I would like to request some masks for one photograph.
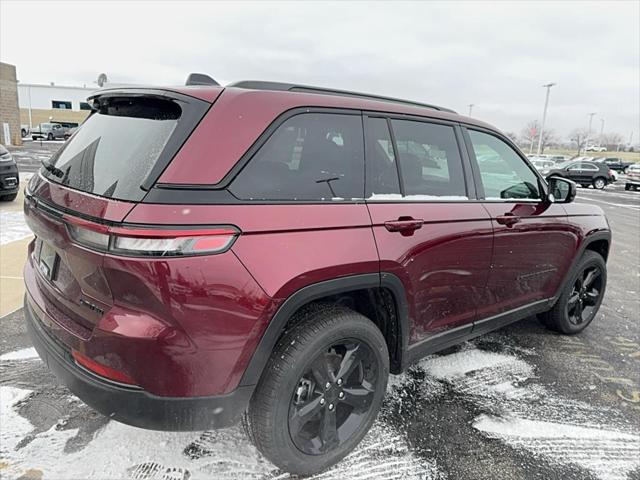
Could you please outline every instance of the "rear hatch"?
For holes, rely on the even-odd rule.
[[[70,140],[48,161],[44,162],[39,174],[33,177],[27,189],[25,201],[25,216],[36,237],[29,260],[35,272],[27,281],[30,293],[60,326],[77,336],[87,338],[98,321],[113,304],[113,296],[103,268],[104,256],[109,247],[109,230],[120,228],[128,212],[144,198],[147,192],[178,151],[210,106],[208,102],[179,93],[160,90],[130,89],[103,92],[89,99],[94,110]]]

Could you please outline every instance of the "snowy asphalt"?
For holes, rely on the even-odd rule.
[[[376,424],[358,449],[340,464],[316,478],[373,479],[411,478],[461,480],[565,479],[640,480],[640,192],[625,192],[621,181],[603,191],[580,189],[577,201],[599,205],[606,213],[613,231],[607,294],[597,319],[580,336],[566,337],[545,331],[533,317],[421,361],[404,374],[391,377],[384,408]],[[22,309],[0,318],[0,478],[41,479],[259,479],[290,478],[265,461],[247,441],[240,428],[190,433],[151,432],[109,421],[80,402],[47,371],[31,347],[24,327]],[[33,171],[60,145],[34,142],[14,154],[23,172]],[[19,212],[1,209],[1,252],[26,234]]]

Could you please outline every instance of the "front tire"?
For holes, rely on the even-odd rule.
[[[600,307],[605,293],[607,277],[606,264],[602,256],[592,250],[587,250],[580,259],[575,272],[552,309],[538,316],[542,323],[549,329],[570,335],[580,333],[592,322]]]
[[[53,134],[51,133],[50,132],[47,136],[47,140],[52,141],[54,138]]]
[[[320,472],[340,461],[355,448],[367,432],[378,414],[386,388],[389,370],[389,359],[385,340],[379,329],[366,317],[345,307],[330,305],[312,305],[296,315],[297,322],[278,342],[251,399],[244,423],[248,436],[262,454],[279,468],[293,474],[305,476]]]
[[[604,189],[607,184],[607,182],[604,178],[600,177],[594,179],[593,184],[594,188],[600,190]]]

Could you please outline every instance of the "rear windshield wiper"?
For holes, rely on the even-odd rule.
[[[55,176],[61,178],[64,176],[64,172],[58,168],[56,167],[46,160],[41,160],[41,162],[44,168]]]

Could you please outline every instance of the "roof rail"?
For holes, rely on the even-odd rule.
[[[230,87],[259,90],[287,91],[331,95],[355,97],[365,99],[375,100],[429,108],[432,109],[452,113],[458,113],[451,109],[434,105],[390,97],[342,90],[278,82],[262,81],[241,81],[226,85]]]

